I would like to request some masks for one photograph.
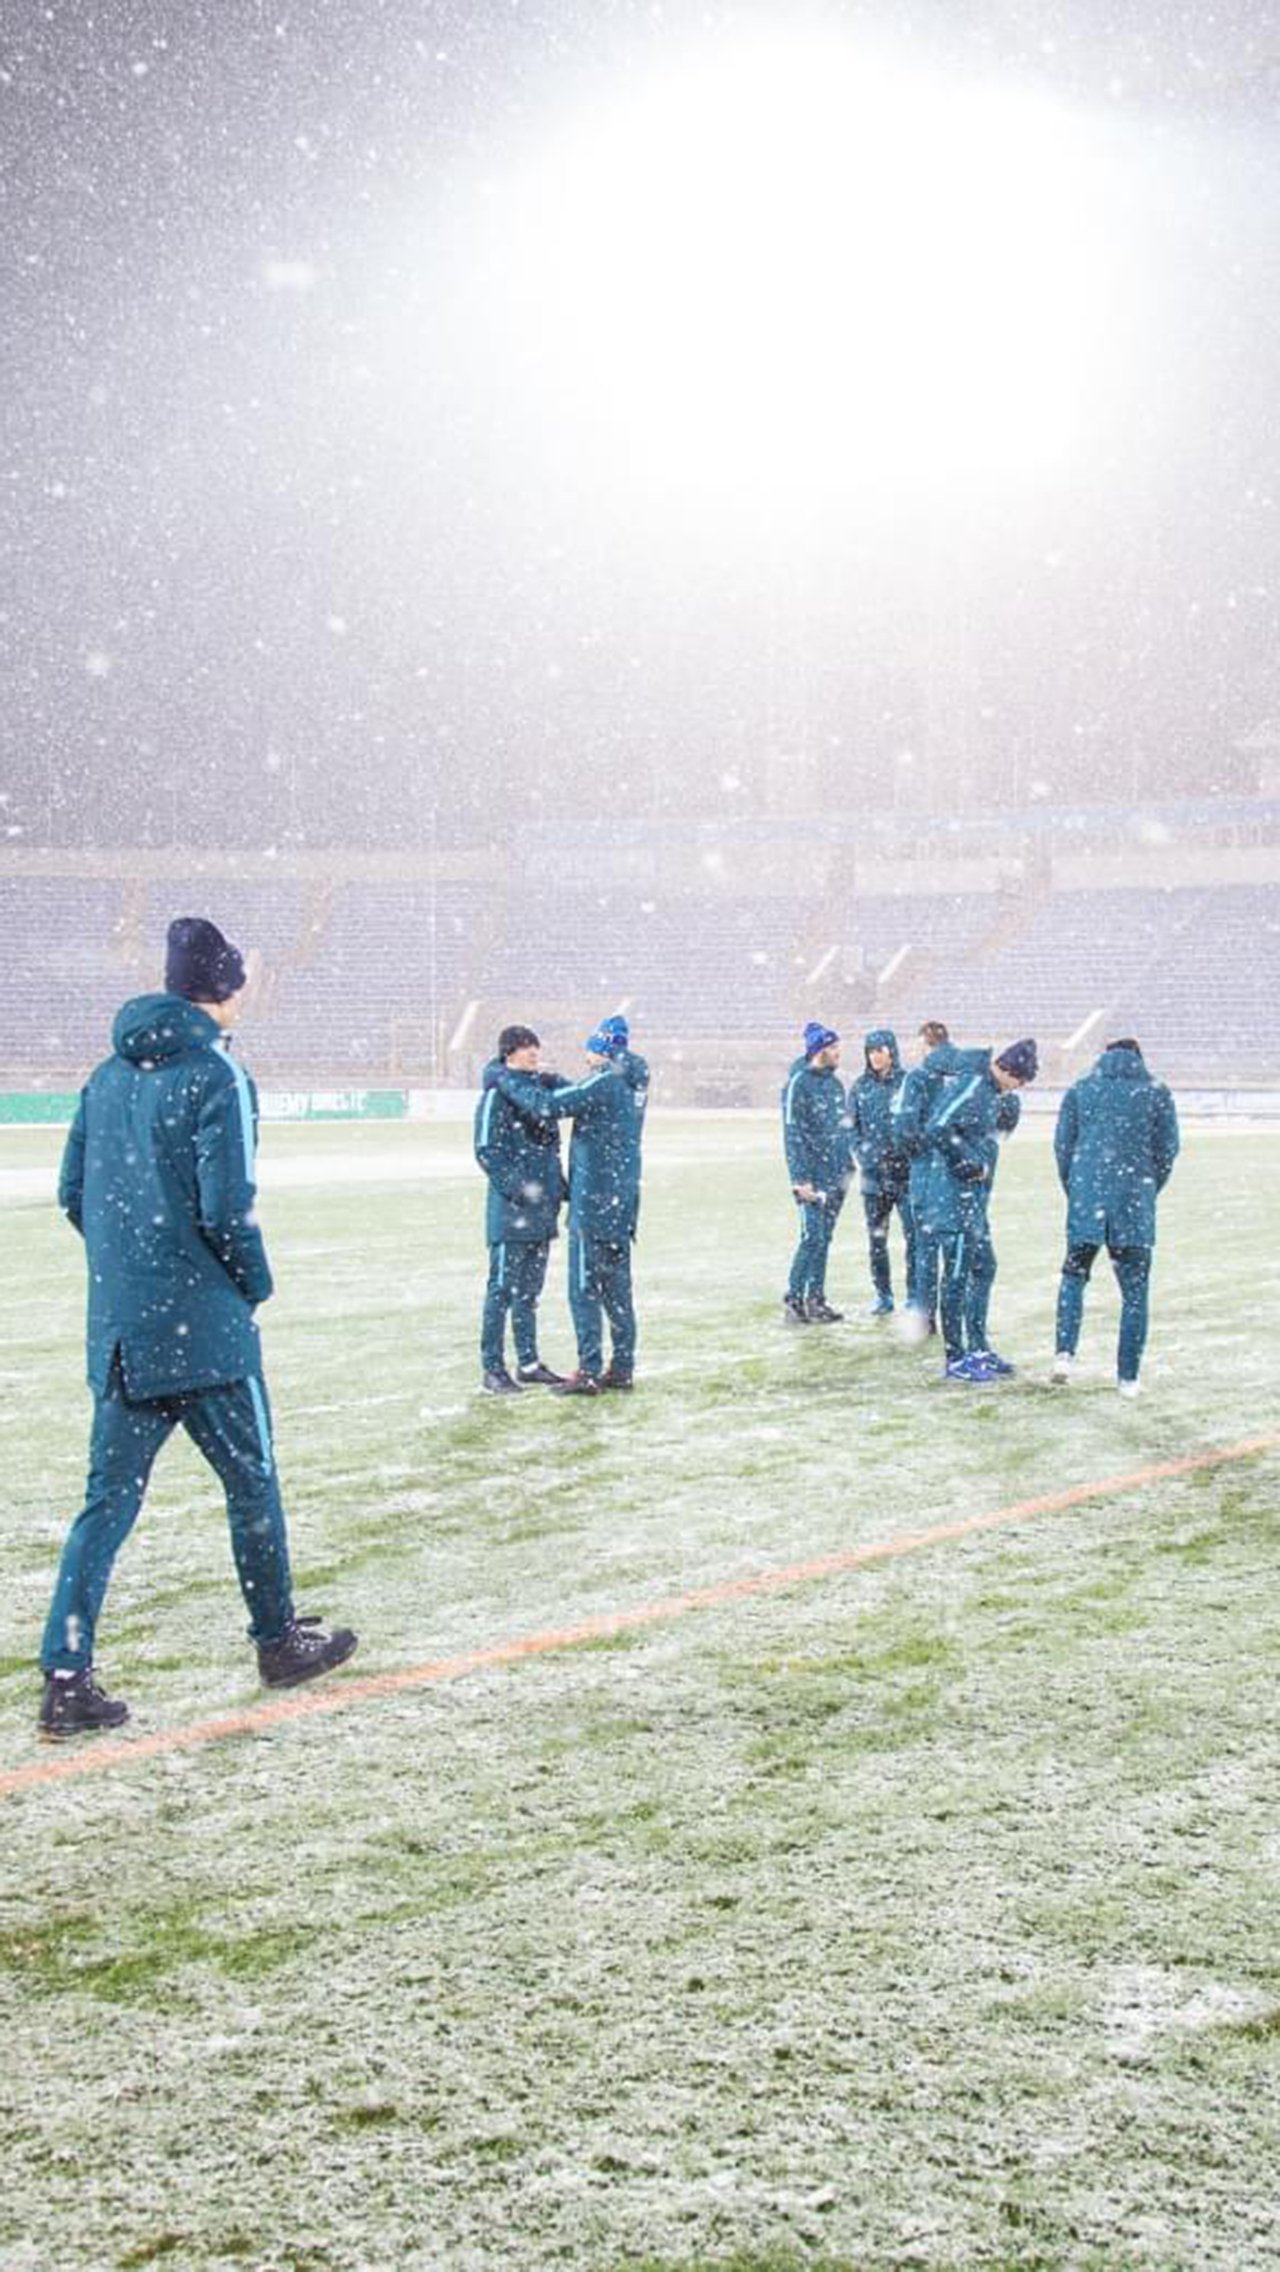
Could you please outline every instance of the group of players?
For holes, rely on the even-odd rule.
[[[895,1210],[901,1221],[905,1254],[904,1339],[941,1332],[946,1379],[974,1386],[1009,1377],[1016,1370],[991,1344],[987,1314],[997,1267],[989,1207],[1002,1143],[1019,1124],[1022,1090],[1039,1071],[1036,1043],[1020,1039],[1001,1051],[957,1048],[939,1020],[919,1028],[915,1065],[903,1069],[894,1032],[882,1027],[865,1035],[863,1069],[846,1091],[839,1075],[841,1036],[817,1021],[808,1025],[782,1094],[785,1152],[800,1228],[783,1307],[786,1320],[797,1325],[837,1323],[843,1315],[826,1300],[826,1272],[832,1236],[855,1172],[860,1180],[868,1237],[874,1316],[894,1313],[888,1234]],[[1059,1282],[1052,1379],[1069,1380],[1080,1336],[1085,1290],[1098,1252],[1106,1246],[1122,1293],[1116,1386],[1126,1398],[1138,1395],[1158,1198],[1180,1148],[1176,1108],[1168,1087],[1151,1079],[1137,1041],[1128,1036],[1108,1044],[1092,1070],[1064,1093],[1055,1128],[1055,1158],[1067,1202],[1066,1251]]]
[[[1038,1074],[1037,1044],[1024,1038],[999,1051],[958,1048],[938,1020],[919,1028],[912,1068],[903,1068],[894,1032],[882,1027],[865,1035],[863,1069],[846,1089],[840,1076],[841,1036],[814,1020],[782,1090],[783,1138],[799,1233],[783,1303],[785,1321],[798,1327],[841,1322],[826,1293],[832,1234],[855,1176],[860,1182],[869,1246],[873,1316],[895,1314],[888,1232],[897,1213],[905,1249],[905,1299],[897,1320],[906,1340],[941,1332],[946,1379],[973,1387],[1011,1376],[1016,1368],[992,1346],[987,1317],[997,1265],[989,1211],[1001,1144],[1019,1124],[1022,1091]],[[561,1395],[590,1396],[633,1387],[636,1337],[630,1258],[639,1212],[641,1143],[649,1068],[631,1049],[626,1020],[604,1019],[587,1039],[588,1075],[578,1083],[541,1070],[539,1037],[528,1026],[505,1027],[485,1073],[475,1121],[475,1154],[489,1182],[486,1227],[489,1260],[481,1336],[481,1387],[496,1396],[542,1385]],[[1138,1394],[1158,1196],[1171,1171],[1180,1141],[1173,1096],[1149,1074],[1135,1039],[1109,1043],[1091,1072],[1066,1091],[1055,1128],[1055,1156],[1068,1204],[1067,1244],[1058,1293],[1053,1379],[1068,1380],[1080,1336],[1085,1290],[1098,1252],[1106,1246],[1122,1290],[1116,1385],[1127,1398]],[[569,1301],[577,1342],[577,1368],[561,1376],[542,1363],[537,1341],[538,1306],[560,1206],[569,1203]],[[556,1123],[573,1124],[567,1183],[561,1166]],[[514,1370],[504,1360],[508,1320],[515,1346]]]

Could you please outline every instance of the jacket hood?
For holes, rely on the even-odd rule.
[[[1104,1078],[1136,1080],[1146,1079],[1150,1077],[1140,1050],[1123,1047],[1114,1047],[1104,1050],[1097,1061],[1095,1071]]]
[[[112,1040],[115,1053],[135,1065],[163,1063],[181,1055],[184,1051],[221,1041],[221,1030],[207,1012],[183,997],[166,993],[154,993],[131,999],[122,1006],[113,1023]]]
[[[937,1046],[926,1054],[921,1063],[923,1069],[942,1075],[948,1074],[959,1069],[966,1055],[956,1044],[948,1041]]]
[[[501,1059],[496,1057],[488,1062],[484,1067],[481,1079],[482,1090],[488,1090],[495,1087],[500,1074],[506,1070],[505,1062]]]
[[[839,1067],[816,1067],[811,1060],[802,1054],[794,1060],[789,1070],[788,1078],[799,1072],[808,1072],[819,1078],[839,1078]]]
[[[877,1079],[894,1079],[901,1069],[898,1043],[895,1032],[887,1028],[877,1028],[866,1033],[864,1037],[864,1060],[867,1072]],[[872,1048],[885,1048],[891,1052],[891,1064],[887,1075],[875,1074],[867,1061]]]
[[[622,1076],[632,1089],[647,1089],[649,1082],[649,1067],[646,1059],[628,1049],[618,1054],[615,1061]]]

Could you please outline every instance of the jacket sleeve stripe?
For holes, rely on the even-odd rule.
[[[255,1183],[255,1168],[253,1114],[247,1078],[242,1068],[229,1056],[226,1060],[232,1074],[241,1120],[244,1169],[246,1180],[251,1186]]]
[[[940,1129],[945,1126],[963,1104],[975,1091],[979,1084],[980,1076],[974,1075],[938,1115],[934,1125],[935,1129]]]

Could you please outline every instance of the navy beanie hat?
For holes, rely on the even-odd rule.
[[[804,1052],[806,1059],[811,1058],[821,1050],[838,1043],[841,1039],[837,1032],[816,1021],[811,1021],[804,1027],[803,1042]]]
[[[498,1036],[497,1056],[504,1061],[517,1051],[530,1046],[540,1047],[540,1038],[529,1026],[514,1024],[503,1028]]]
[[[165,973],[166,991],[199,1002],[221,1003],[241,991],[247,974],[242,956],[211,921],[198,917],[175,918],[168,927]]]
[[[1001,1068],[1022,1082],[1032,1082],[1038,1073],[1038,1059],[1037,1046],[1034,1039],[1024,1039],[1016,1042],[998,1055],[995,1061]]]

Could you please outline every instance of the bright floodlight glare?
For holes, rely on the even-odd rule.
[[[797,493],[962,488],[1060,463],[1080,434],[1105,328],[1106,234],[1094,138],[1082,122],[1034,97],[921,82],[866,58],[845,41],[797,37],[691,53],[684,69],[565,122],[494,202],[496,237],[486,271],[498,352],[553,449],[567,442],[589,477],[664,497],[784,499]]]

